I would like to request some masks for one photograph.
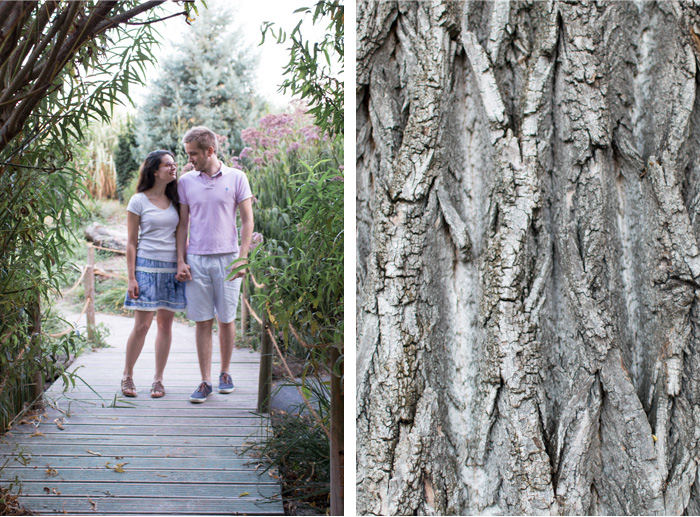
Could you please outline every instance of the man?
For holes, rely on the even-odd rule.
[[[196,322],[196,343],[202,382],[189,399],[194,403],[203,403],[213,391],[211,379],[212,345],[212,332],[214,317],[218,317],[221,366],[218,389],[220,393],[232,393],[234,387],[230,372],[230,361],[235,341],[235,319],[243,271],[238,272],[231,280],[225,280],[231,270],[246,262],[253,230],[252,194],[246,175],[240,170],[224,166],[217,156],[217,136],[208,128],[200,126],[190,129],[183,138],[185,150],[194,169],[181,177],[178,184],[180,207],[180,219],[177,229],[178,280],[188,281],[186,293],[188,318]],[[237,208],[242,222],[240,248],[238,244],[236,220]],[[189,244],[187,241],[189,226]]]

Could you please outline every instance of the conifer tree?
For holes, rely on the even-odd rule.
[[[260,112],[262,103],[254,92],[253,77],[255,65],[255,56],[237,29],[232,28],[231,20],[236,18],[227,7],[218,5],[217,9],[203,9],[182,42],[174,46],[175,52],[163,61],[162,67],[149,82],[150,94],[137,115],[137,137],[140,155],[157,148],[166,149],[182,154],[181,137],[187,129],[196,125],[205,125],[218,134],[228,138],[227,145],[240,152],[243,147],[239,131],[252,125]]]

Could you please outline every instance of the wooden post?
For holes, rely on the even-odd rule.
[[[86,312],[87,322],[87,336],[89,341],[94,342],[95,338],[94,330],[95,326],[95,306],[94,302],[95,296],[94,258],[94,249],[92,243],[87,243],[87,262],[85,278],[85,295],[87,302],[87,308]]]
[[[44,407],[43,395],[44,387],[44,380],[42,371],[40,370],[34,373],[32,380],[32,398],[34,399],[33,408],[38,409],[43,409]],[[32,323],[30,339],[39,341],[39,346],[41,346],[41,315],[40,296],[37,292],[37,299],[36,303],[32,309]]]
[[[340,351],[333,345],[330,352],[331,362],[331,399],[330,408],[331,412],[330,467],[331,500],[330,515],[344,515],[344,400],[342,386],[342,370],[337,376],[334,372],[336,363],[340,356]]]
[[[272,378],[272,342],[268,330],[270,324],[268,320],[267,311],[263,308],[263,321],[261,333],[260,367],[258,397],[258,412],[263,413],[269,413]]]
[[[249,317],[250,319],[248,307],[245,301],[248,300],[247,275],[242,278],[242,294],[241,315],[241,331],[242,339],[247,343],[249,328],[250,330]]]

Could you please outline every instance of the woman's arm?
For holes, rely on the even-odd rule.
[[[140,220],[140,216],[127,210],[127,241],[126,252],[128,276],[128,289],[129,297],[133,299],[137,299],[139,295],[139,287],[135,277],[135,262],[137,250],[139,230]]]
[[[176,231],[177,268],[178,272],[175,278],[180,281],[187,281],[192,279],[189,267],[186,263],[186,256],[187,240],[189,221],[189,205],[180,202],[180,207],[179,222]]]

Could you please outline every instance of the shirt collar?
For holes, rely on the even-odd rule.
[[[222,165],[218,172],[211,176],[212,180],[215,176],[216,177],[223,174],[223,162]],[[199,171],[199,175],[209,177],[207,174],[202,171]]]

